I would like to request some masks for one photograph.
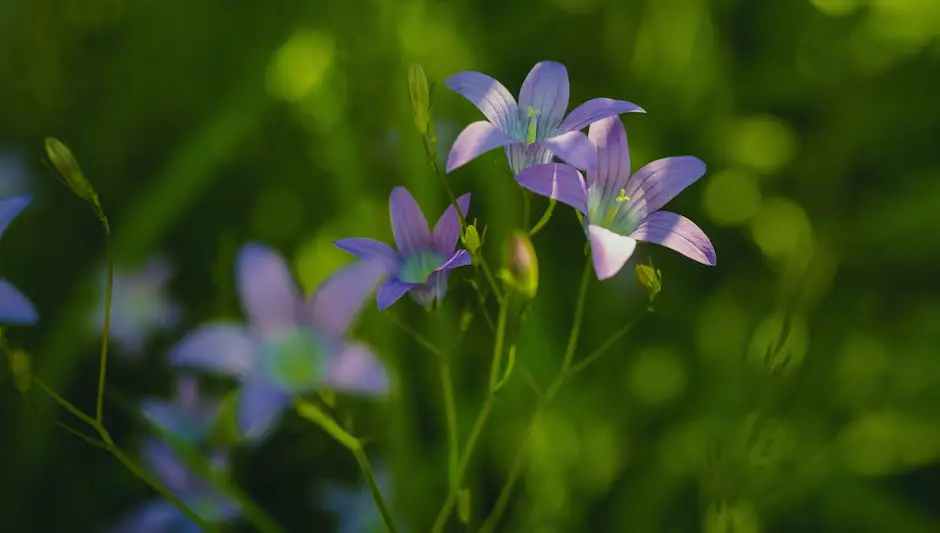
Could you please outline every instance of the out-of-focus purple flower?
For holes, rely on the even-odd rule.
[[[242,433],[250,439],[262,438],[270,430],[293,395],[309,393],[321,387],[367,395],[379,395],[388,391],[389,379],[386,371],[367,346],[345,340],[345,333],[366,299],[384,275],[384,271],[371,263],[359,262],[338,271],[325,280],[311,297],[304,301],[283,258],[273,250],[258,244],[248,244],[239,252],[236,269],[236,281],[248,324],[218,323],[204,326],[189,334],[172,349],[171,360],[174,365],[198,368],[211,372],[236,377],[241,385],[237,411],[237,423]]]
[[[22,325],[32,325],[38,321],[38,315],[35,308],[29,299],[5,279],[0,279],[0,323]],[[0,237],[10,223],[31,201],[31,196],[17,196],[0,200]]]
[[[704,174],[707,166],[699,159],[691,156],[670,157],[651,162],[631,175],[629,150],[625,128],[618,117],[611,117],[590,125],[589,138],[598,148],[598,170],[587,173],[587,181],[576,168],[563,164],[545,164],[531,167],[516,177],[520,185],[532,191],[570,205],[585,215],[585,230],[591,244],[594,268],[599,279],[607,279],[617,274],[633,253],[638,241],[651,242],[670,248],[700,263],[710,266],[716,265],[716,255],[711,242],[701,229],[691,221],[677,214],[659,210],[670,200]]]
[[[357,489],[349,489],[333,484],[325,486],[320,495],[320,501],[323,508],[332,512],[336,517],[336,526],[335,533],[380,533],[386,531],[382,518],[377,508],[368,486],[364,485]],[[374,470],[376,482],[387,503],[391,498],[392,478],[386,465],[378,464]],[[395,523],[397,529],[404,532],[408,531],[400,520]]]
[[[553,155],[578,168],[593,169],[597,165],[596,149],[580,130],[599,120],[624,113],[645,111],[633,103],[605,98],[590,99],[565,115],[569,102],[569,84],[567,71],[563,64],[551,61],[536,63],[523,82],[517,103],[511,93],[498,81],[483,73],[471,71],[459,73],[445,80],[446,86],[465,97],[483,113],[487,120],[471,123],[458,136],[451,149],[446,169],[450,172],[492,149],[504,147],[514,176],[531,166],[551,162]]]
[[[238,518],[241,513],[237,504],[216,489],[206,480],[190,471],[177,457],[171,448],[156,440],[147,440],[144,445],[142,454],[148,468],[165,487],[188,506],[205,521],[212,524],[219,524]],[[199,533],[202,529],[168,501],[161,499],[144,505],[132,511],[119,522],[109,533]],[[226,467],[226,457],[220,454],[212,457],[212,466],[218,471],[223,471]]]
[[[114,273],[110,322],[110,338],[121,346],[124,354],[131,356],[139,355],[149,337],[155,332],[169,329],[178,324],[180,316],[179,307],[169,299],[165,287],[171,275],[171,269],[168,261],[163,257],[151,259],[141,268],[131,271],[116,268]],[[103,330],[104,316],[104,301],[106,282],[106,271],[102,277],[100,290],[101,300],[92,317],[95,331],[100,334]]]
[[[30,189],[27,180],[27,169],[21,157],[14,150],[4,149],[0,151],[0,197],[18,196],[30,193]]]
[[[200,445],[205,443],[211,432],[213,422],[220,410],[220,400],[201,398],[196,378],[188,376],[178,379],[176,391],[176,395],[173,401],[167,401],[151,398],[143,400],[141,408],[143,415],[163,430],[192,445]]]
[[[388,277],[377,292],[378,309],[386,309],[408,292],[421,305],[428,306],[445,296],[450,269],[472,264],[470,254],[464,249],[455,250],[460,233],[460,220],[453,205],[448,207],[438,221],[432,233],[420,207],[406,188],[399,186],[393,189],[389,201],[390,215],[393,232],[398,251],[379,241],[366,238],[345,238],[334,243],[337,247],[351,253],[366,262],[380,267]],[[469,208],[470,194],[465,194],[456,201],[465,217]]]

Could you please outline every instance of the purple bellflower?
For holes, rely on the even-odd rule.
[[[139,356],[150,335],[158,331],[170,329],[178,324],[180,315],[179,307],[171,301],[166,293],[166,286],[171,274],[171,267],[165,258],[154,258],[147,262],[143,267],[133,271],[115,269],[113,284],[110,325],[110,337],[123,348],[123,353],[129,356]],[[104,291],[106,280],[106,276],[102,281],[101,291],[102,299],[92,317],[95,331],[100,334],[103,329],[104,315]]]
[[[367,346],[345,340],[345,332],[384,273],[375,264],[359,262],[338,271],[325,280],[308,300],[302,297],[283,258],[271,249],[258,244],[248,244],[239,252],[236,269],[236,283],[249,324],[217,323],[203,326],[186,336],[172,349],[171,360],[173,365],[198,368],[211,372],[235,377],[241,385],[236,418],[240,430],[246,438],[255,439],[265,436],[294,396],[325,388],[369,395],[380,395],[387,391],[390,382],[385,370]]]
[[[238,505],[216,489],[206,480],[190,471],[177,457],[170,447],[154,439],[146,440],[143,449],[143,457],[148,468],[166,488],[179,498],[206,522],[212,524],[220,524],[238,518],[241,514]],[[167,500],[161,499],[146,504],[132,511],[112,528],[109,533],[201,533],[201,528]],[[225,455],[219,454],[211,458],[212,467],[221,472],[227,467]]]
[[[366,238],[348,238],[337,241],[335,245],[368,263],[375,264],[386,273],[387,278],[377,292],[378,309],[384,309],[395,303],[406,293],[410,293],[414,300],[425,307],[445,297],[450,270],[471,264],[471,255],[464,249],[455,250],[460,233],[460,220],[453,204],[446,209],[431,232],[421,208],[407,189],[400,186],[394,188],[390,196],[389,205],[392,228],[398,251],[379,241]],[[465,194],[456,201],[465,217],[469,208],[470,194]]]
[[[198,388],[198,383],[195,377],[188,376],[178,379],[175,398],[172,402],[154,398],[145,399],[142,403],[141,410],[144,416],[164,431],[173,435],[191,445],[198,446],[205,444],[209,437],[215,420],[219,412],[221,403],[216,399],[209,399],[201,397]]]
[[[550,197],[573,207],[585,215],[585,230],[591,245],[594,268],[599,279],[607,279],[618,273],[633,253],[638,241],[651,242],[670,248],[700,263],[710,266],[716,265],[716,255],[711,242],[701,229],[688,219],[677,214],[659,210],[670,200],[704,174],[707,166],[699,159],[691,156],[670,157],[651,162],[630,175],[630,159],[625,128],[618,117],[611,117],[590,125],[589,138],[598,148],[598,169],[588,172],[586,181],[577,169],[565,164],[545,164],[531,167],[516,177],[520,185],[538,194]]]
[[[35,308],[29,299],[25,296],[8,281],[0,278],[0,323],[22,325],[31,325],[37,323],[38,315]],[[17,196],[0,200],[0,237],[10,223],[31,201],[31,196]]]
[[[536,63],[521,86],[518,103],[507,89],[498,81],[483,73],[471,71],[455,74],[444,81],[447,87],[465,97],[483,113],[487,120],[471,123],[458,135],[451,149],[446,169],[450,172],[492,149],[504,147],[514,176],[533,165],[549,163],[554,156],[578,168],[591,169],[596,168],[596,150],[580,130],[601,119],[629,112],[645,112],[638,106],[629,102],[604,98],[595,98],[580,105],[565,116],[569,101],[569,84],[567,70],[562,64],[550,61]]]

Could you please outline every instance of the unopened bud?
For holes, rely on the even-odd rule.
[[[50,137],[45,139],[45,146],[48,157],[61,176],[64,182],[74,194],[87,201],[95,202],[97,197],[96,193],[91,185],[85,177],[76,159],[68,147],[57,139]]]
[[[479,249],[481,248],[482,244],[481,238],[476,228],[475,223],[467,224],[461,236],[461,239],[466,249],[470,252],[471,256],[475,256]]]
[[[502,279],[515,290],[528,298],[533,298],[537,292],[539,275],[537,255],[527,232],[516,231],[507,239],[504,249],[504,268],[502,272]]]
[[[415,125],[421,135],[425,135],[427,133],[430,120],[430,100],[428,82],[422,67],[417,63],[410,65],[408,81],[410,97]]]
[[[648,292],[650,302],[652,302],[662,289],[662,275],[660,270],[654,268],[651,262],[649,265],[645,264],[638,265],[635,270],[637,279],[640,285],[646,288]]]
[[[27,353],[21,350],[14,350],[10,357],[10,367],[16,388],[22,393],[26,393],[29,389],[32,380],[31,367],[31,360]]]

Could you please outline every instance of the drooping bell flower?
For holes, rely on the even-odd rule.
[[[25,296],[8,281],[0,278],[0,324],[31,325],[37,323],[38,315],[35,308],[29,299]],[[4,233],[9,224],[28,206],[31,201],[31,196],[16,196],[0,200],[0,237]]]
[[[659,210],[670,200],[705,174],[706,166],[700,159],[690,156],[670,157],[651,162],[631,175],[629,152],[625,128],[618,117],[611,117],[591,125],[588,138],[598,147],[598,170],[588,172],[586,180],[577,169],[565,164],[545,164],[528,168],[516,178],[519,184],[535,193],[556,199],[575,208],[584,215],[585,230],[591,245],[594,268],[599,279],[607,279],[618,273],[633,253],[638,241],[651,242],[670,248],[704,265],[716,265],[716,256],[711,241],[696,224],[681,215]]]

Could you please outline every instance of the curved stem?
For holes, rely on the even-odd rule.
[[[537,234],[547,223],[551,218],[554,209],[557,202],[554,198],[550,198],[548,206],[542,216],[536,224],[532,228],[529,232],[529,236],[531,237]]]
[[[104,316],[100,357],[95,420],[100,424],[103,420],[103,402],[107,371],[108,348],[110,331],[110,321],[113,285],[114,265],[110,232],[110,227],[106,217],[101,213],[101,221],[105,232],[106,246],[107,277],[104,310]]]
[[[298,398],[295,402],[295,408],[300,416],[320,426],[338,442],[352,452],[369,486],[371,493],[385,525],[390,533],[398,533],[392,522],[390,513],[379,488],[370,464],[359,440],[344,429],[331,417],[313,404]]]
[[[489,390],[491,394],[496,391],[496,385],[499,379],[502,356],[504,350],[505,336],[508,317],[509,304],[505,300],[500,306],[497,324],[496,339],[495,338],[489,381]]]

